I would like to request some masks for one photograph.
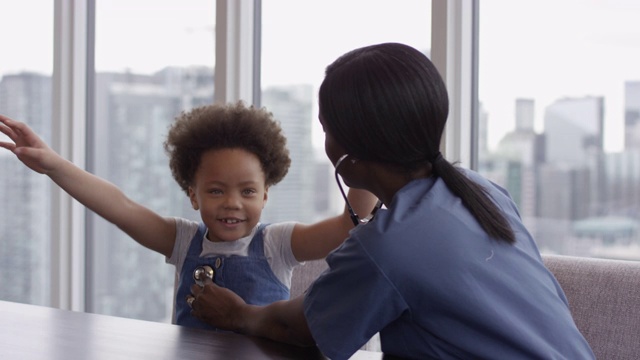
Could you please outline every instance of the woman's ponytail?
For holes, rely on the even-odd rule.
[[[433,173],[437,176],[441,177],[449,189],[456,195],[461,198],[462,202],[476,219],[489,236],[500,241],[504,241],[510,244],[515,243],[515,236],[513,230],[502,212],[490,197],[484,188],[464,175],[460,170],[443,158],[439,151],[431,163]]]

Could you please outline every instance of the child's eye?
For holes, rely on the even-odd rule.
[[[223,193],[222,190],[218,189],[209,189],[208,192],[215,195],[219,195]]]
[[[247,189],[243,190],[243,195],[247,196],[252,195],[256,193],[256,190],[254,189]]]

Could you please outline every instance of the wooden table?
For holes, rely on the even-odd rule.
[[[55,359],[66,360],[171,359],[199,360],[204,359],[326,359],[317,348],[303,348],[282,344],[265,339],[234,334],[194,329],[168,324],[56,309],[47,307],[0,301],[0,359],[12,360],[17,359],[23,360],[36,359],[40,360]],[[360,351],[351,358],[355,360],[383,360],[383,354],[374,352]]]

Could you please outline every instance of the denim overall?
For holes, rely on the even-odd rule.
[[[267,224],[260,225],[250,243],[247,256],[215,256],[203,258],[199,257],[202,252],[202,244],[206,230],[205,224],[201,223],[191,242],[181,273],[176,298],[176,324],[185,326],[208,329],[215,329],[214,327],[205,323],[190,315],[191,309],[185,300],[190,293],[190,288],[195,282],[193,278],[193,272],[198,266],[209,265],[214,269],[214,281],[217,285],[230,289],[244,299],[248,304],[259,305],[265,305],[276,301],[289,299],[290,291],[275,275],[271,269],[264,253],[263,231]]]

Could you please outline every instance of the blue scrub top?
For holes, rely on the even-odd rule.
[[[572,319],[565,295],[553,275],[545,268],[534,241],[522,223],[515,205],[505,190],[468,170],[460,170],[485,188],[505,214],[516,235],[516,245],[511,245],[489,238],[458,198],[452,194],[440,178],[430,178],[413,181],[398,192],[387,209],[380,210],[372,222],[357,227],[343,245],[328,256],[329,269],[312,285],[304,299],[304,311],[312,334],[322,352],[332,360],[347,359],[379,331],[382,351],[386,354],[409,358],[564,359],[593,359],[594,355]]]

